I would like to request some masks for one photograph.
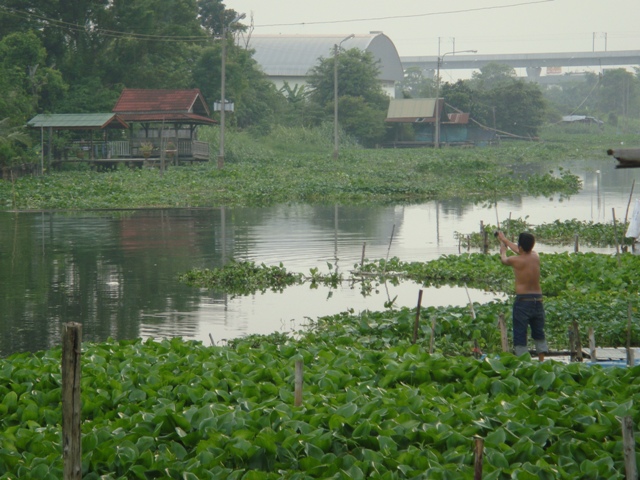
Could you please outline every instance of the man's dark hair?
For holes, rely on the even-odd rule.
[[[523,251],[527,252],[531,252],[535,244],[535,236],[530,233],[526,232],[522,232],[519,236],[518,241],[518,247],[522,247]]]

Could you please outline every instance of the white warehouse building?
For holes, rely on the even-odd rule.
[[[341,44],[341,49],[346,50],[357,48],[371,53],[378,64],[380,70],[379,77],[384,92],[392,98],[395,98],[395,84],[403,79],[403,67],[399,56],[394,44],[387,36],[380,32],[372,32],[368,34],[356,34],[346,40],[349,34],[331,35],[258,35],[252,34],[247,40],[247,48],[255,51],[253,57],[265,73],[275,85],[277,89],[281,89],[286,82],[292,88],[305,85],[310,70],[318,64],[320,58],[331,58],[334,54],[334,47]]]

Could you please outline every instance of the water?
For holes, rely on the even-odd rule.
[[[366,258],[376,259],[396,256],[405,261],[424,261],[460,251],[455,232],[468,233],[479,230],[481,222],[495,225],[498,219],[526,217],[531,225],[569,219],[611,223],[614,210],[619,222],[624,219],[636,170],[616,170],[611,162],[582,162],[568,166],[583,179],[584,191],[570,199],[518,197],[489,206],[475,205],[455,200],[407,206],[325,206],[283,205],[261,208],[232,208],[79,212],[0,212],[0,357],[14,352],[43,350],[59,344],[63,323],[82,322],[84,341],[102,341],[106,339],[184,337],[208,344],[249,334],[296,331],[315,318],[344,311],[383,310],[385,302],[395,299],[394,306],[415,306],[420,286],[408,281],[397,286],[380,285],[376,294],[365,296],[347,285],[333,291],[322,287],[312,291],[307,284],[288,288],[282,293],[267,292],[240,297],[184,286],[176,277],[192,268],[217,268],[233,258],[271,265],[283,264],[288,270],[306,273],[315,267],[328,274],[328,263],[345,275],[361,260],[364,245]],[[491,300],[495,295],[470,288],[424,288],[422,306],[460,305]],[[538,251],[553,251],[551,247],[539,244]]]

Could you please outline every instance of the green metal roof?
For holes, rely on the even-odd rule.
[[[128,129],[127,123],[114,113],[83,113],[81,114],[40,114],[28,121],[27,126],[35,128],[72,129],[101,129],[109,127],[114,128]]]

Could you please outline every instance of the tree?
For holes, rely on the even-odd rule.
[[[605,70],[602,76],[601,86],[598,98],[598,106],[599,110],[605,113],[613,113],[622,116],[628,116],[630,112],[638,112],[640,83],[637,77],[623,68]]]
[[[346,108],[340,108],[340,121],[346,133],[353,135],[364,144],[374,144],[383,140],[385,131],[384,120],[389,102],[388,96],[384,93],[378,80],[379,68],[371,53],[354,48],[340,53],[338,57],[338,89],[339,105],[351,104],[365,109],[373,121],[379,121],[381,128],[373,128],[369,120]],[[335,56],[328,58],[320,58],[318,64],[311,70],[308,83],[311,89],[309,97],[311,102],[323,107],[328,121],[333,114],[334,102],[334,78]]]
[[[425,77],[422,69],[418,67],[411,67],[405,70],[403,80],[399,85],[403,98],[434,98],[436,95],[436,83],[434,79]]]

